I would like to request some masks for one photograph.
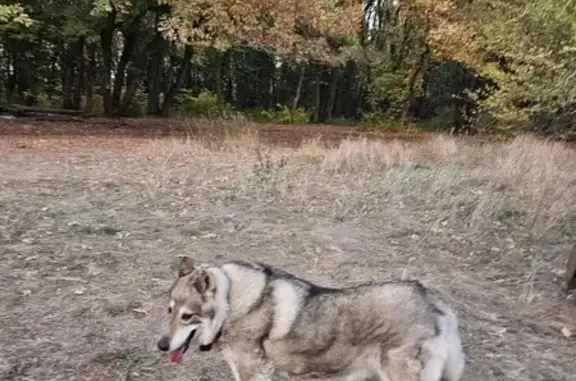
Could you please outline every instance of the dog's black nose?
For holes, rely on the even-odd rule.
[[[157,345],[159,350],[163,351],[167,351],[169,349],[170,345],[170,341],[169,337],[165,336],[164,336],[158,341]]]
[[[206,352],[211,350],[213,345],[212,342],[211,344],[205,345],[200,345],[199,347],[200,351]]]

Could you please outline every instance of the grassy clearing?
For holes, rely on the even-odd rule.
[[[87,139],[61,149],[57,139],[32,139],[20,150],[3,141],[0,165],[0,264],[1,338],[0,375],[7,380],[128,380],[189,379],[218,380],[231,378],[223,362],[215,354],[189,356],[184,367],[173,368],[154,348],[164,323],[166,291],[173,280],[177,255],[186,253],[202,260],[246,258],[269,262],[326,285],[344,284],[384,277],[415,277],[443,292],[460,314],[469,362],[465,380],[512,380],[569,381],[576,372],[573,360],[575,336],[567,337],[566,332],[575,332],[576,305],[561,292],[558,269],[563,267],[576,232],[576,153],[565,146],[522,137],[510,142],[483,144],[473,141],[439,137],[422,143],[383,142],[374,140],[347,140],[331,148],[314,139],[295,149],[262,145],[254,135],[246,132],[221,138],[138,140],[118,137],[113,146],[101,139]]]

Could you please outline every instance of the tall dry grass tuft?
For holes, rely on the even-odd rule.
[[[560,143],[542,141],[526,136],[520,137],[501,147],[501,151],[486,163],[486,172],[489,165],[493,165],[490,180],[491,189],[496,191],[501,189],[506,196],[502,201],[524,213],[523,220],[527,225],[533,239],[538,240],[543,238],[550,232],[555,230],[559,232],[571,232],[576,214],[576,173],[574,169],[576,164],[575,151]]]
[[[333,215],[340,219],[352,218],[367,214],[424,212],[474,234],[490,234],[503,229],[514,231],[535,242],[573,234],[576,205],[576,158],[574,150],[561,143],[548,142],[525,136],[503,143],[482,144],[477,141],[440,136],[427,142],[414,143],[348,138],[335,147],[329,147],[317,139],[306,142],[299,149],[272,147],[260,143],[254,132],[244,131],[215,137],[206,137],[155,145],[151,142],[149,155],[157,162],[158,174],[151,177],[151,191],[156,192],[170,172],[179,171],[184,183],[199,169],[207,175],[225,172],[218,180],[239,197],[253,197],[265,195],[273,202],[281,202],[296,208],[307,208],[323,215]],[[392,206],[399,203],[408,209],[401,212]],[[194,171],[186,170],[194,165]]]
[[[337,149],[325,149],[322,153],[323,160],[322,165],[326,168],[337,170],[354,170],[361,168],[364,170],[375,170],[384,166],[413,163],[416,158],[416,149],[407,148],[406,144],[399,142],[395,142],[387,143],[379,141],[370,141],[365,138],[358,140],[344,140]]]

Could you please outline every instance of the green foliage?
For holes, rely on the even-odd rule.
[[[146,116],[147,112],[147,94],[139,88],[135,95],[133,100],[130,105],[127,109],[127,116],[132,117],[142,117]]]
[[[191,90],[183,90],[176,98],[176,102],[175,111],[177,116],[183,118],[218,118],[231,119],[237,116],[238,112],[230,105],[221,103],[215,93],[205,90],[195,96]]]
[[[275,109],[271,110],[262,110],[253,114],[255,119],[270,122],[282,124],[304,124],[308,123],[310,116],[308,112],[305,108],[299,108],[293,109],[285,105],[277,104]]]
[[[357,126],[360,124],[358,120],[353,119],[341,118],[328,118],[326,122],[328,125],[352,127]]]
[[[30,17],[26,12],[23,6],[17,3],[18,4],[4,5],[0,5],[0,28],[6,28],[20,26],[28,27],[32,25],[33,21]]]
[[[92,112],[91,110],[91,115],[103,115],[105,114],[103,97],[101,95],[97,94],[93,96]],[[85,98],[83,103],[85,106],[86,102]]]
[[[0,5],[0,38],[11,38],[16,40],[33,38],[34,35],[31,29],[37,23],[30,16],[22,5],[18,3],[14,4]]]
[[[532,0],[521,3],[501,4],[500,16],[484,26],[485,41],[489,49],[499,52],[506,60],[506,71],[494,64],[487,65],[484,69],[484,73],[498,80],[500,89],[482,104],[494,114],[506,120],[525,120],[535,112],[545,110],[558,110],[576,101],[576,1],[553,0],[541,1]],[[518,103],[524,103],[519,108]]]
[[[440,110],[437,116],[435,116],[427,120],[420,122],[420,126],[421,130],[426,131],[441,131],[445,132],[451,130],[453,126],[452,117],[453,119],[453,111],[445,107]]]
[[[375,61],[371,63],[368,69],[368,77],[373,79],[367,82],[367,90],[369,94],[369,100],[375,109],[379,101],[385,98],[390,105],[388,110],[388,114],[398,116],[400,113],[406,97],[406,81],[408,74],[407,70],[392,68],[390,64],[381,64],[376,56]]]
[[[49,94],[45,92],[40,92],[36,97],[36,104],[41,107],[50,108],[59,108],[62,103],[62,97],[61,92]]]
[[[209,46],[223,51],[236,46],[251,46],[286,57],[296,58],[305,61],[311,60],[330,61],[343,52],[342,48],[348,42],[353,43],[361,24],[362,11],[361,2],[354,0],[316,0],[312,2],[303,0],[295,0],[287,2],[264,0],[245,0],[240,3],[226,0],[160,0],[159,3],[171,5],[173,12],[162,23],[162,31],[169,40],[181,43],[190,43],[196,46]]]
[[[399,133],[403,132],[408,133],[418,133],[422,131],[422,126],[415,122],[411,121],[402,121],[396,118],[393,118],[389,116],[377,113],[367,113],[364,118],[361,124],[357,125],[359,129],[365,131],[370,131],[390,133]]]

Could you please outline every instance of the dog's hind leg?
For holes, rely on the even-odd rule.
[[[379,367],[377,370],[377,374],[379,381],[391,381],[390,377],[386,369]]]
[[[448,310],[438,318],[438,326],[441,333],[425,343],[422,349],[425,356],[425,367],[422,380],[425,381],[431,380],[435,381],[440,378],[443,381],[458,381],[461,379],[465,365],[465,357],[462,348],[462,344],[458,329],[458,324],[456,316],[452,311]],[[437,376],[440,371],[440,377]]]
[[[443,373],[442,377],[442,381],[458,381],[461,379],[464,369],[465,365],[465,361],[464,354],[460,346],[452,346],[448,348],[448,357],[445,364]]]
[[[425,343],[422,349],[421,360],[423,367],[420,381],[459,381],[462,375],[464,367],[464,355],[461,349],[458,336],[448,336],[446,337],[437,337]]]
[[[443,381],[458,381],[461,379],[465,366],[465,355],[462,348],[462,344],[460,336],[458,332],[456,319],[452,319],[450,329],[447,333],[446,337],[447,353],[447,357],[443,373]]]
[[[445,366],[448,356],[448,347],[445,338],[439,335],[423,343],[419,358],[422,365],[422,369],[420,379],[420,381],[440,381],[444,373]]]
[[[417,352],[414,348],[396,348],[398,349],[389,350],[385,362],[387,366],[383,371],[388,373],[390,381],[422,381],[421,376],[423,369],[423,365],[419,358],[413,355]]]

